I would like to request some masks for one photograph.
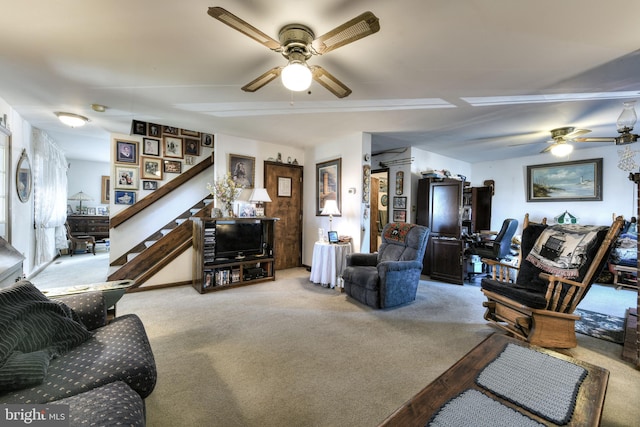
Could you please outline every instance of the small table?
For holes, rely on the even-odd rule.
[[[114,281],[102,282],[65,287],[48,288],[40,291],[48,297],[64,296],[95,291],[102,291],[105,299],[105,304],[108,310],[108,315],[114,317],[116,314],[116,304],[121,298],[129,287],[130,287],[134,284],[134,280],[122,280],[118,281]]]
[[[351,243],[343,243],[331,244],[323,242],[316,242],[314,248],[311,269],[310,281],[323,286],[332,288],[341,287],[341,280],[339,280],[346,265],[346,256],[351,253]]]
[[[536,350],[583,367],[588,373],[579,389],[572,418],[566,426],[598,426],[600,422],[609,375],[606,369],[583,362],[554,351],[533,346],[528,343],[497,333],[490,336],[478,345],[450,368],[404,404],[386,419],[379,427],[402,426],[425,426],[434,414],[448,401],[467,389],[482,390],[474,381],[481,371],[500,354],[507,343],[511,343]],[[556,425],[530,412],[495,395],[490,395],[497,401],[525,415],[546,425]]]

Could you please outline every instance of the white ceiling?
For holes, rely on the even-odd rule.
[[[329,0],[317,1],[285,0],[191,0],[186,2],[147,0],[28,0],[5,5],[0,16],[0,95],[27,121],[50,134],[65,150],[68,158],[109,159],[109,132],[128,133],[132,119],[301,147],[319,144],[347,133],[372,132],[375,151],[411,145],[470,162],[534,155],[545,147],[551,129],[564,126],[592,129],[588,136],[616,136],[615,122],[624,100],[640,98],[640,3],[636,0],[613,0],[606,2],[575,0],[514,1],[510,0]],[[284,64],[284,58],[207,15],[210,6],[222,6],[277,40],[279,28],[290,23],[305,23],[319,36],[368,9],[380,19],[380,32],[321,56],[313,57],[308,63],[322,66],[354,91],[348,98],[338,99],[314,82],[310,94],[287,92],[277,80],[252,94],[239,89],[270,68]],[[67,111],[88,116],[92,121],[83,128],[69,129],[58,123],[54,111]],[[471,106],[469,97],[514,97],[543,95],[523,103]],[[103,114],[90,110],[93,102],[109,107]]]

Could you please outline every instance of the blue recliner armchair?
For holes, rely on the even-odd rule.
[[[415,300],[422,267],[422,262],[426,247],[430,228],[419,225],[406,223],[388,223],[382,231],[382,242],[377,253],[357,253],[347,256],[347,266],[343,273],[344,287],[347,295],[373,308],[389,308],[410,302]]]

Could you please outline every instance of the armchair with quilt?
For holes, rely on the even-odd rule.
[[[377,253],[358,253],[347,256],[347,266],[343,273],[344,286],[346,294],[358,301],[374,308],[389,308],[410,302],[415,300],[422,267],[422,262],[429,234],[429,228],[415,224],[393,222],[386,225],[382,231],[382,242]]]
[[[623,223],[622,217],[616,218],[611,226],[588,226],[573,224],[562,224],[552,225],[529,223],[527,214],[524,220],[521,247],[521,261],[518,267],[483,258],[484,263],[494,266],[492,278],[483,278],[481,283],[482,291],[487,298],[485,319],[512,335],[535,345],[552,348],[571,348],[576,346],[575,323],[581,316],[573,313],[604,266]],[[519,269],[515,284],[507,280],[510,275],[505,271],[514,268]]]

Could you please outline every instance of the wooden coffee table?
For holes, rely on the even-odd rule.
[[[493,334],[478,345],[439,377],[410,399],[379,425],[384,427],[397,426],[425,426],[434,414],[447,402],[467,389],[479,390],[501,403],[512,408],[525,415],[546,425],[555,425],[548,421],[512,403],[493,394],[475,383],[476,378],[481,371],[501,353],[507,343],[511,343],[545,353],[562,360],[570,362],[585,368],[588,373],[581,385],[576,400],[576,404],[571,421],[566,426],[599,426],[608,381],[609,373],[606,369],[583,362],[554,351],[529,345],[525,342],[500,334]]]

